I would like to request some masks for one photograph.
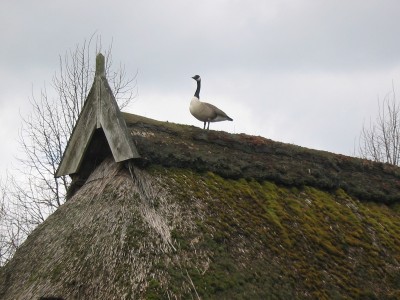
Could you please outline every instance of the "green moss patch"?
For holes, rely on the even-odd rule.
[[[289,186],[266,180],[225,178],[213,172],[198,172],[184,168],[167,168],[154,164],[143,170],[135,169],[133,175],[126,169],[116,169],[83,186],[70,200],[38,227],[17,252],[13,260],[0,270],[0,298],[5,299],[39,298],[48,295],[58,295],[67,299],[85,298],[122,299],[362,299],[396,299],[400,294],[400,228],[399,207],[358,200],[340,188],[329,191],[319,189],[314,186]]]

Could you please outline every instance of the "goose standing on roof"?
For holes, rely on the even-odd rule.
[[[206,102],[202,102],[199,100],[200,96],[201,79],[199,75],[196,75],[192,77],[197,83],[197,88],[195,93],[190,103],[190,111],[193,116],[200,121],[204,122],[204,130],[207,122],[207,131],[209,128],[210,122],[216,122],[228,120],[233,121],[227,114],[215,106]]]

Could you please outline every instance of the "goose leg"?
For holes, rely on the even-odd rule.
[[[209,130],[210,122],[208,122],[208,125],[207,130]]]
[[[207,128],[206,127],[206,122],[204,122],[204,126],[203,129]]]

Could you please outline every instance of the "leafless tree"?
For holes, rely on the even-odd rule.
[[[14,192],[12,188],[16,183],[12,182],[13,178],[8,176],[5,182],[0,182],[0,266],[6,263],[13,255],[16,250],[36,225],[34,215],[35,211],[34,206],[35,204],[37,208],[41,208],[39,203],[24,202],[25,199],[17,198],[23,196]],[[40,213],[39,209],[36,213]]]
[[[391,91],[381,102],[378,98],[378,112],[375,121],[370,120],[369,124],[363,126],[360,136],[359,143],[359,155],[363,158],[371,159],[375,161],[398,165],[400,164],[400,106],[397,101],[394,86]]]
[[[0,187],[0,231],[0,263],[6,261],[28,234],[50,214],[63,204],[70,181],[69,177],[65,176],[55,179],[55,174],[62,157],[65,148],[92,84],[95,72],[95,55],[101,51],[101,41],[98,37],[95,42],[93,36],[89,40],[69,51],[59,58],[59,69],[53,77],[51,89],[43,88],[37,97],[33,92],[31,97],[32,111],[27,117],[23,117],[19,140],[23,154],[19,159],[19,172],[8,178]],[[120,64],[115,71],[112,67],[112,45],[104,51],[106,59],[106,75],[120,108],[125,107],[132,102],[136,95],[136,74],[129,78],[124,66]]]

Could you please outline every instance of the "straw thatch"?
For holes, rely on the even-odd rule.
[[[259,137],[205,131],[192,127],[151,120],[137,116],[124,114],[124,118],[141,159],[117,164],[109,156],[93,170],[83,184],[78,184],[72,197],[31,234],[9,263],[0,269],[0,299],[45,299],[50,297],[64,299],[224,299],[358,298],[387,298],[400,296],[400,244],[397,239],[400,234],[398,168],[275,142]]]
[[[154,265],[171,260],[170,264],[176,265],[177,261],[171,237],[172,228],[180,227],[185,230],[190,230],[193,222],[189,210],[171,201],[166,190],[161,187],[158,180],[135,168],[131,168],[130,172],[108,158],[93,172],[79,192],[32,233],[10,263],[1,271],[1,299],[36,299],[40,297],[60,297],[67,299],[136,299],[145,291],[151,278],[163,278],[163,270],[157,270]],[[182,287],[190,290],[190,285]]]
[[[242,178],[261,180],[270,180],[283,185],[301,187],[305,185],[329,191],[341,188],[351,195],[363,200],[369,200],[384,203],[394,203],[400,201],[400,168],[387,164],[372,162],[367,160],[340,155],[273,141],[259,136],[253,136],[214,131],[205,131],[195,127],[157,121],[135,115],[125,113],[123,116],[127,122],[128,128],[144,163],[155,164],[160,164],[167,167],[174,167],[189,168],[200,172],[211,171],[225,178],[237,179]]]

